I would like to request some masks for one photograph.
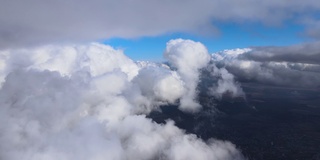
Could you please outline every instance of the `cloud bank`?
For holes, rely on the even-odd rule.
[[[319,42],[314,42],[310,43],[281,47],[255,47],[248,49],[228,50],[213,54],[213,60],[223,66],[239,80],[243,82],[255,82],[265,84],[305,88],[318,88],[320,85],[320,61]]]
[[[0,159],[6,159],[10,160],[23,159],[37,160],[44,159],[60,159],[64,160],[75,159],[91,159],[96,160],[107,159],[205,159],[222,160],[245,159],[239,150],[231,142],[212,139],[205,141],[180,129],[169,119],[163,124],[156,123],[146,117],[152,110],[158,110],[160,105],[179,105],[179,109],[185,112],[198,112],[202,107],[198,101],[199,83],[207,83],[206,88],[214,98],[219,99],[226,93],[235,96],[244,96],[240,83],[249,82],[279,86],[315,89],[320,86],[320,71],[319,46],[318,42],[284,47],[258,47],[221,51],[210,56],[205,46],[200,43],[189,40],[177,39],[168,42],[163,54],[169,62],[161,64],[140,61],[135,62],[125,56],[122,50],[116,50],[110,46],[94,43],[83,45],[49,45],[26,49],[0,50],[0,120],[5,123],[0,123]]]
[[[131,38],[146,36],[152,36],[175,32],[185,32],[199,34],[214,34],[218,32],[215,23],[224,22],[231,22],[242,23],[243,21],[256,22],[275,26],[279,25],[288,20],[306,26],[306,35],[313,37],[319,37],[319,27],[316,13],[320,11],[320,3],[316,0],[283,0],[285,1],[271,0],[262,2],[257,0],[229,0],[225,1],[215,0],[181,1],[183,0],[166,0],[162,1],[154,0],[141,0],[133,1],[121,0],[117,1],[107,0],[75,1],[53,0],[48,1],[34,0],[25,1],[21,0],[1,0],[0,13],[0,48],[24,47],[24,46],[55,43],[82,42],[95,41],[114,37]]]
[[[230,160],[245,159],[238,149],[230,142],[213,139],[205,142],[192,134],[188,134],[174,125],[173,121],[169,120],[164,124],[158,124],[147,118],[146,114],[164,104],[177,104],[184,99],[196,104],[196,86],[199,80],[199,70],[207,65],[209,56],[205,48],[202,44],[188,40],[179,39],[168,42],[165,54],[176,70],[172,70],[164,64],[159,65],[151,64],[136,63],[125,56],[121,50],[116,50],[109,46],[95,43],[86,45],[62,46],[46,46],[30,49],[8,50],[0,51],[1,64],[0,113],[0,119],[4,123],[0,123],[0,159],[12,160],[25,159],[29,160],[56,159],[67,160],[74,159],[85,160],[90,159],[94,160],[109,159],[169,159],[180,160],[191,159]],[[220,71],[228,77],[221,78],[229,82],[230,76],[226,71]]]

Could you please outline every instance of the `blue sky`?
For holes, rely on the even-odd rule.
[[[123,49],[125,54],[134,60],[141,60],[162,61],[163,59],[162,54],[165,48],[167,40],[179,38],[190,39],[203,43],[208,49],[210,53],[212,53],[226,49],[243,48],[253,46],[285,46],[305,42],[312,40],[302,34],[305,29],[303,26],[291,23],[283,24],[279,26],[268,26],[256,23],[247,23],[243,24],[235,23],[221,23],[215,25],[219,30],[220,34],[210,36],[189,34],[187,33],[173,33],[156,36],[144,37],[133,39],[114,38],[110,39],[104,41],[104,43],[112,46],[119,49]]]

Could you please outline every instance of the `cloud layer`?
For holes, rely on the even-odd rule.
[[[199,79],[199,69],[206,66],[210,58],[205,48],[202,44],[188,40],[179,39],[168,42],[166,53],[176,70],[172,70],[166,65],[147,64],[143,65],[135,63],[124,55],[121,50],[116,50],[109,46],[96,43],[78,46],[46,46],[30,49],[10,50],[0,51],[1,64],[0,115],[0,145],[0,159],[14,160],[23,159],[31,160],[52,159],[68,160],[73,159],[85,160],[89,159],[96,160],[107,159],[170,159],[180,160],[188,159],[233,160],[245,159],[232,143],[213,139],[205,142],[194,135],[186,133],[174,125],[173,121],[169,120],[164,124],[158,124],[147,118],[146,114],[164,104],[178,104],[180,99],[190,98],[190,102],[196,103],[196,85]],[[188,64],[190,59],[194,59],[196,63]],[[192,71],[193,75],[189,75],[188,71]],[[227,75],[227,71],[222,71]]]
[[[275,85],[296,87],[301,88],[318,88],[320,85],[320,58],[319,45],[318,41],[313,43],[309,43],[283,47],[257,47],[246,49],[231,50],[213,54],[213,60],[221,65],[226,67],[232,74],[236,76],[238,80],[245,82],[256,82],[258,83]]]
[[[172,32],[184,32],[207,35],[218,32],[214,25],[217,22],[233,22],[240,23],[244,21],[255,22],[271,25],[279,25],[288,19],[307,27],[306,34],[313,37],[318,37],[318,33],[319,27],[316,13],[320,11],[320,3],[316,0],[283,0],[285,1],[271,0],[262,2],[257,0],[230,0],[226,1],[212,0],[189,1],[175,0],[167,0],[163,1],[153,0],[144,0],[132,1],[122,0],[118,1],[106,0],[76,1],[52,0],[48,1],[34,0],[25,1],[21,0],[11,0],[13,1],[2,0],[0,8],[0,48],[8,48],[51,43],[56,42],[62,43],[67,42],[81,42],[94,41],[114,37],[131,38],[145,36],[150,36],[159,35]]]
[[[252,60],[262,62],[270,62],[268,61],[279,62],[299,63],[310,64],[320,64],[320,42],[314,42],[312,43],[308,43],[290,46],[280,47],[255,47],[250,51],[245,54],[239,56],[239,58],[244,59]]]

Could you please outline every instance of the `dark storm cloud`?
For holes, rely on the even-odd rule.
[[[229,72],[235,75],[237,79],[243,82],[254,82],[266,84],[286,86],[300,87],[304,88],[305,87],[311,88],[320,86],[320,74],[318,69],[317,72],[313,72],[304,70],[298,70],[287,66],[283,64],[268,63],[252,62],[247,63],[251,63],[249,68],[244,68],[240,66],[236,63],[232,63],[228,64],[227,68]]]
[[[251,49],[253,50],[239,56],[240,60],[241,58],[245,59],[263,62],[271,62],[269,61],[278,62],[286,62],[299,63],[316,64],[320,64],[320,41],[318,42],[317,42],[302,44],[292,46],[280,47],[256,47]]]
[[[320,3],[315,0],[286,0],[282,1],[272,0],[268,1],[248,0],[230,0],[226,1],[210,0],[201,0],[197,1],[183,0],[165,0],[161,1],[155,0],[120,0],[116,1],[108,0],[77,1],[51,0],[47,1],[35,0],[1,0],[0,11],[0,47],[4,48],[55,42],[76,42],[96,40],[113,37],[134,38],[132,37],[151,36],[158,35],[170,32],[188,32],[198,34],[208,34],[216,33],[217,29],[211,24],[217,21],[229,21],[238,22],[247,21],[260,22],[270,25],[279,25],[289,18],[295,20],[295,14],[304,15],[312,11],[317,12],[320,8]]]
[[[312,42],[314,43],[309,43],[291,46],[279,47],[255,47],[251,49],[239,50],[231,52],[227,51],[214,54],[214,60],[221,65],[226,67],[230,73],[234,74],[237,79],[243,82],[254,82],[266,84],[286,86],[316,88],[320,86],[320,42]]]

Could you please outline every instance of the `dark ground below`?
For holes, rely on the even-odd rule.
[[[205,140],[212,138],[229,141],[236,145],[239,150],[250,160],[320,160],[320,91],[315,89],[307,89],[287,88],[264,86],[264,87],[248,84],[242,86],[246,94],[246,98],[231,98],[226,96],[220,100],[216,100],[204,94],[200,94],[199,101],[203,106],[203,110],[195,114],[190,114],[179,111],[177,106],[162,106],[160,111],[154,111],[148,116],[158,123],[164,123],[166,119],[170,119],[174,120],[177,126],[185,130],[189,133],[192,133]]]

